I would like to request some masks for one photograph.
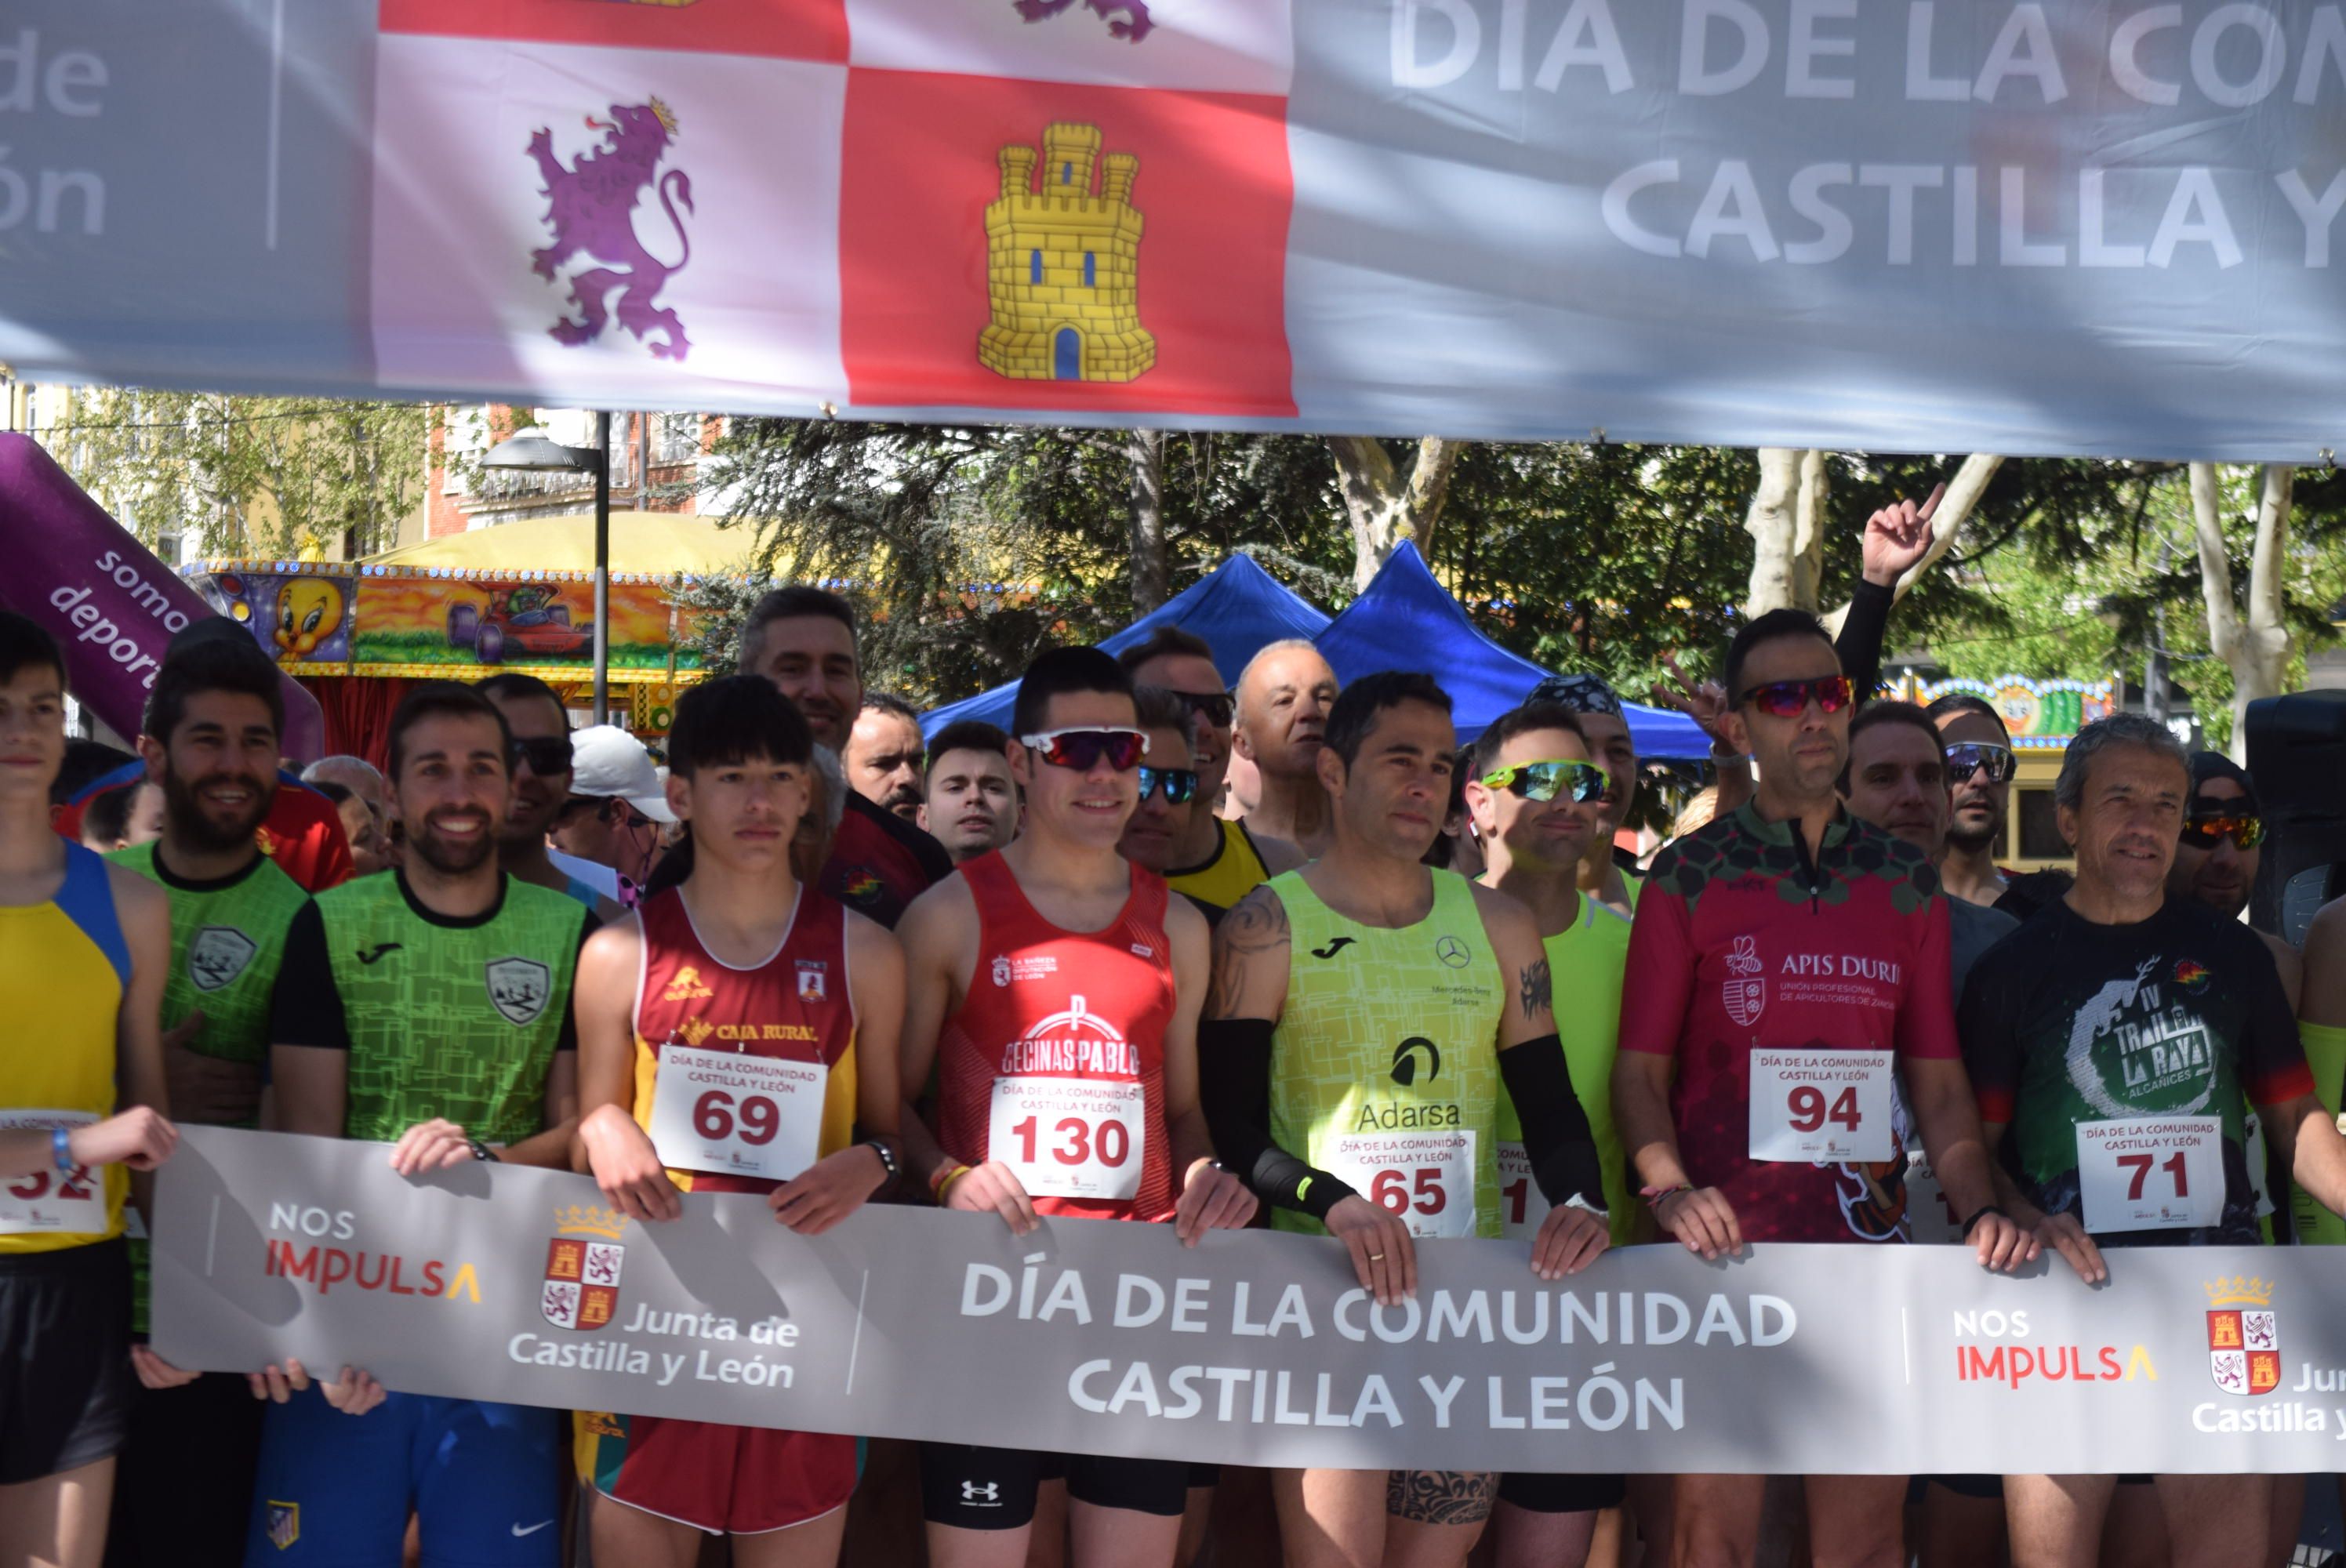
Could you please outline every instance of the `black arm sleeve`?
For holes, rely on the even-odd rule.
[[[1313,1167],[1271,1141],[1268,1097],[1274,1024],[1266,1020],[1202,1020],[1197,1032],[1202,1103],[1218,1157],[1264,1202],[1324,1221],[1330,1208],[1356,1191],[1331,1175]]]
[[[1861,577],[1854,586],[1850,605],[1835,646],[1843,671],[1851,682],[1856,704],[1872,699],[1879,684],[1888,616],[1894,599],[1894,588],[1877,585]]]
[[[271,998],[270,1038],[271,1044],[346,1050],[351,1046],[345,1013],[333,979],[322,919],[314,902],[305,903],[290,921]]]
[[[1515,1105],[1523,1131],[1526,1155],[1542,1194],[1553,1206],[1561,1206],[1576,1196],[1586,1207],[1602,1210],[1605,1205],[1601,1165],[1587,1116],[1575,1092],[1559,1037],[1552,1033],[1501,1051],[1498,1057],[1504,1084]]]

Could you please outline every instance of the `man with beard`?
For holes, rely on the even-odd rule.
[[[1940,864],[1943,889],[1952,899],[1974,906],[1997,907],[2013,892],[2013,884],[1995,861],[2005,840],[2011,781],[2017,772],[2017,758],[2003,718],[1986,699],[1966,693],[1950,693],[1934,700],[1925,710],[1939,732],[1951,793],[1948,851]],[[2043,901],[2035,893],[2025,893],[2004,906],[2004,911],[2024,920]]]
[[[938,840],[957,865],[1007,844],[1015,836],[1020,812],[1018,795],[1007,759],[1008,736],[997,727],[979,720],[962,720],[942,728],[929,749],[923,814],[918,825]]]
[[[1244,823],[1259,845],[1273,840],[1294,849],[1297,862],[1324,853],[1332,837],[1328,799],[1315,765],[1340,686],[1332,669],[1311,642],[1288,638],[1266,646],[1249,662],[1238,683],[1234,743],[1239,753],[1254,765],[1260,778],[1260,796]]]
[[[2267,829],[2250,774],[2222,753],[2205,749],[2190,754],[2192,790],[2166,889],[2171,897],[2197,901],[2227,919],[2239,920],[2247,909],[2258,873]],[[2257,930],[2255,933],[2271,953],[2294,1012],[2300,1001],[2304,965],[2299,952],[2276,934]]]
[[[1257,842],[1242,820],[1219,817],[1215,809],[1232,760],[1235,699],[1225,690],[1209,645],[1194,635],[1168,626],[1118,656],[1118,661],[1138,684],[1169,690],[1190,708],[1199,806],[1188,813],[1164,872],[1174,890],[1187,895],[1216,922],[1229,907],[1271,876],[1302,864],[1302,854],[1283,841]]]
[[[506,873],[519,880],[562,892],[595,911],[600,920],[610,921],[624,912],[615,898],[604,892],[599,882],[552,860],[547,834],[569,799],[573,773],[572,744],[567,712],[557,693],[544,681],[525,674],[505,673],[478,683],[478,689],[498,707],[513,738],[513,787],[499,846],[499,862]]]
[[[923,784],[925,752],[917,712],[909,703],[888,694],[867,693],[841,755],[851,786],[872,803],[917,827],[923,800]]]
[[[393,716],[389,738],[393,799],[407,850],[401,871],[352,882],[312,901],[291,932],[274,1004],[272,1057],[278,1115],[284,1131],[391,1143],[393,1169],[412,1177],[478,1158],[567,1169],[577,1088],[570,992],[577,954],[597,921],[576,900],[504,874],[496,852],[511,787],[512,739],[497,706],[472,687],[435,681],[412,690]],[[396,1563],[412,1510],[430,1561],[552,1568],[559,1554],[557,1470],[566,1422],[562,1411],[399,1393],[361,1420],[336,1412],[338,1398],[360,1409],[382,1393],[363,1373],[347,1373],[320,1399],[300,1392],[267,1412],[248,1553],[251,1563]]]
[[[1981,1266],[2007,1272],[2035,1257],[2038,1245],[1996,1206],[1986,1149],[1960,1056],[1951,1005],[1948,921],[1923,852],[1847,814],[1834,792],[1847,758],[1852,688],[1821,626],[1803,611],[1775,610],[1739,630],[1724,661],[1732,743],[1759,765],[1754,798],[1660,852],[1638,901],[1626,967],[1614,1095],[1617,1125],[1658,1226],[1707,1259],[1742,1251],[1745,1241],[1900,1243],[1907,1240],[1899,1107],[1903,1098]],[[1878,1563],[1900,1560],[1903,1477],[1839,1475],[1805,1478],[1811,1536],[1820,1561]],[[1749,1563],[1759,1536],[1767,1477],[1694,1474],[1677,1478],[1671,1537],[1680,1563]],[[1808,1121],[1800,1077],[1823,1071],[1842,1085],[1821,1124]]]
[[[139,750],[165,801],[161,838],[111,856],[161,885],[171,910],[171,957],[162,993],[166,1078],[178,1121],[250,1127],[257,1121],[270,1002],[290,927],[310,897],[257,846],[256,832],[276,791],[282,698],[278,669],[250,639],[199,640],[166,657],[148,698]],[[240,1376],[179,1372],[135,1344],[131,1355],[144,1386],[135,1400],[117,1478],[107,1558],[125,1566],[154,1562],[230,1565],[241,1560],[261,1415]],[[146,1243],[134,1237],[134,1335],[146,1332]]]

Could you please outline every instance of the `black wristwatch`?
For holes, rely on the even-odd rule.
[[[477,1138],[467,1138],[467,1144],[473,1156],[476,1161],[501,1163],[501,1157],[495,1150]]]
[[[884,1173],[883,1185],[892,1184],[900,1175],[899,1163],[894,1153],[882,1139],[874,1138],[862,1141],[862,1145],[874,1151],[882,1162]]]

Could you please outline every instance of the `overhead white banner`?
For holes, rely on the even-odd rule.
[[[1185,1250],[1168,1227],[1057,1219],[1020,1239],[991,1216],[873,1207],[813,1241],[780,1227],[760,1197],[688,1195],[679,1220],[648,1226],[608,1212],[586,1177],[474,1164],[412,1184],[391,1172],[383,1145],[190,1127],[160,1177],[153,1264],[155,1346],[179,1366],[243,1370],[296,1355],[312,1368],[362,1364],[395,1390],[869,1435],[1280,1466],[1658,1472],[2322,1471],[2338,1469],[2346,1431],[2346,1331],[2334,1309],[2346,1273],[2341,1249],[2164,1248],[2111,1253],[2108,1286],[2088,1290],[2057,1262],[2021,1279],[1985,1274],[1962,1247],[1772,1247],[1709,1265],[1671,1245],[1620,1249],[1566,1283],[1537,1280],[1523,1242],[1423,1241],[1415,1299],[1380,1308],[1357,1288],[1341,1245],[1271,1232],[1214,1233]]]
[[[34,376],[734,412],[2319,462],[2341,442],[2346,308],[2337,252],[2346,195],[2346,7],[2323,0],[14,0],[0,31],[0,359]]]

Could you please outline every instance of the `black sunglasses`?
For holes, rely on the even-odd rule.
[[[1228,692],[1208,693],[1188,692],[1176,689],[1173,694],[1187,703],[1195,713],[1215,728],[1228,728],[1230,725],[1235,714],[1235,698]]]
[[[1983,768],[1991,785],[2008,782],[2016,773],[2016,756],[2010,748],[1990,743],[1961,743],[1943,748],[1951,786],[1965,782]]]
[[[1156,769],[1143,766],[1138,769],[1138,801],[1145,804],[1161,786],[1168,805],[1176,807],[1185,804],[1195,797],[1199,784],[1199,775],[1189,769]]]
[[[512,757],[515,761],[527,763],[533,772],[542,778],[568,773],[573,770],[573,755],[571,738],[566,735],[551,737],[515,738],[512,742]]]

